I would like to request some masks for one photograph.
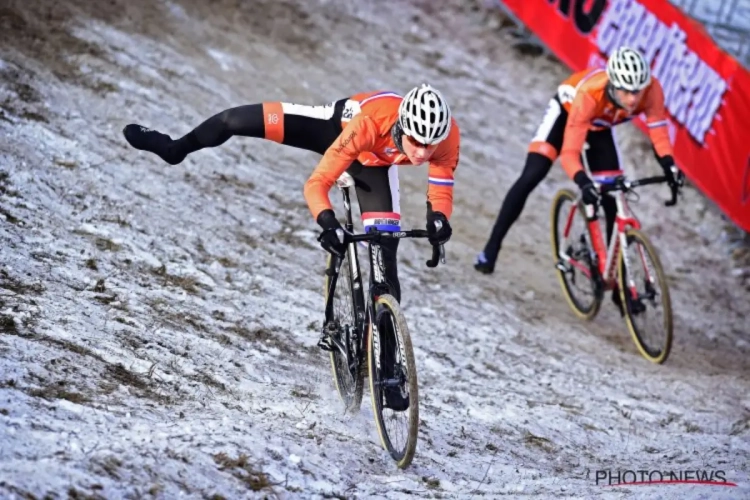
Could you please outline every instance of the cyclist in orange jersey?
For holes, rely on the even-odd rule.
[[[487,274],[493,273],[502,242],[511,226],[521,214],[528,196],[546,176],[558,155],[565,171],[581,189],[584,203],[593,204],[600,202],[605,212],[608,239],[613,231],[616,206],[614,199],[608,196],[602,198],[590,176],[591,172],[620,171],[621,163],[612,128],[644,113],[655,154],[671,185],[682,186],[684,176],[675,166],[672,147],[669,139],[663,91],[660,82],[652,76],[648,64],[640,53],[627,47],[621,47],[609,57],[606,70],[592,68],[573,74],[559,86],[556,94],[550,101],[545,115],[530,144],[523,172],[510,189],[505,199],[484,250],[478,254],[474,267],[477,271]],[[584,154],[590,173],[583,165]]]
[[[323,105],[312,106],[285,102],[264,102],[227,109],[209,118],[181,138],[174,140],[168,135],[137,124],[127,125],[122,132],[131,147],[155,153],[170,165],[179,164],[189,154],[204,148],[217,147],[234,136],[263,138],[290,146],[316,152],[323,156],[304,186],[304,195],[311,213],[323,230],[318,240],[327,251],[340,255],[345,251],[345,234],[333,211],[327,194],[335,182],[345,171],[354,178],[356,192],[365,229],[398,230],[400,226],[400,204],[397,166],[429,162],[427,197],[427,226],[431,244],[446,243],[452,235],[449,219],[452,213],[454,174],[459,158],[460,132],[447,103],[440,92],[431,86],[424,84],[410,90],[403,98],[394,92],[371,92],[358,94]],[[386,239],[381,243],[386,279],[391,286],[391,293],[400,301],[401,297],[396,258],[399,239]]]

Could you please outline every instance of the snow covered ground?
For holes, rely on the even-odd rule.
[[[494,276],[480,276],[470,269],[507,190],[521,169],[527,142],[557,81],[567,73],[555,61],[518,56],[478,2],[302,0],[53,2],[9,0],[0,7],[0,319],[0,498],[319,498],[525,496],[676,498],[741,498],[750,496],[750,413],[747,285],[732,274],[719,218],[698,194],[689,190],[675,209],[662,208],[667,189],[652,188],[634,208],[661,254],[669,278],[676,317],[675,346],[665,366],[654,366],[641,358],[609,302],[594,323],[582,324],[567,309],[551,266],[548,234],[550,197],[567,182],[558,168],[539,188],[509,236]],[[404,242],[400,254],[404,307],[415,345],[421,397],[420,440],[413,466],[400,472],[380,446],[367,398],[358,414],[346,416],[334,390],[327,358],[315,346],[322,316],[322,254],[301,188],[318,157],[257,139],[232,139],[221,148],[201,151],[175,167],[128,148],[120,132],[125,123],[138,122],[178,137],[211,114],[234,105],[271,100],[323,103],[366,89],[405,91],[422,80],[433,82],[449,97],[463,134],[452,238],[445,266],[432,271],[423,265],[430,249],[422,242]],[[597,471],[722,471],[737,487],[683,485],[602,487]],[[400,170],[404,226],[423,226],[426,168]],[[657,169],[639,132],[629,128],[618,136],[630,170],[648,175]]]

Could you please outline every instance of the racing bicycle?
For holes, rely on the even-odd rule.
[[[636,188],[668,181],[666,175],[630,180],[619,170],[592,174],[602,196],[613,196],[616,203],[617,213],[610,241],[606,247],[598,215],[599,206],[586,205],[569,189],[560,189],[554,197],[551,214],[551,240],[557,275],[567,302],[576,315],[585,320],[591,320],[598,314],[605,291],[613,291],[613,299],[620,308],[628,329],[640,353],[647,359],[658,364],[664,363],[669,355],[673,338],[673,320],[671,302],[666,278],[656,249],[641,229],[639,221],[630,211],[627,201],[637,199]],[[666,207],[675,205],[679,187],[673,185],[671,199],[665,202]]]
[[[417,374],[409,329],[399,304],[386,281],[380,242],[388,238],[427,238],[427,230],[391,231],[372,230],[363,234],[354,234],[349,190],[355,185],[350,175],[345,173],[337,181],[337,187],[342,191],[346,218],[344,227],[349,234],[345,255],[341,258],[329,253],[325,278],[325,319],[322,334],[329,336],[326,348],[330,350],[330,358],[335,386],[348,412],[359,411],[363,395],[364,377],[368,378],[374,416],[381,443],[401,469],[411,464],[416,450],[419,419],[419,404]],[[370,270],[369,290],[365,293],[357,249],[359,244],[368,247]],[[434,245],[431,260],[427,261],[427,267],[435,267],[445,261],[443,245]]]

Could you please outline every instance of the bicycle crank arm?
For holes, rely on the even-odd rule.
[[[349,364],[349,358],[347,352],[346,346],[335,336],[329,334],[329,338],[335,347],[345,359],[348,367]]]
[[[568,272],[571,270],[571,266],[569,265],[568,261],[561,259],[559,259],[557,263],[555,265],[556,269],[562,272]]]

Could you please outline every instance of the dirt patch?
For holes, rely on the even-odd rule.
[[[0,269],[0,288],[8,290],[20,295],[37,294],[42,294],[45,290],[44,285],[40,282],[29,283],[17,277],[11,275],[9,272],[4,269]]]
[[[4,196],[13,197],[18,197],[19,193],[13,188],[10,179],[10,175],[7,171],[0,170],[0,195]]]
[[[213,457],[220,471],[227,471],[253,491],[269,490],[272,491],[274,484],[270,480],[267,474],[262,471],[256,464],[251,463],[248,456],[244,454],[240,454],[237,458],[232,458],[225,453],[218,453]],[[213,498],[225,498],[215,494]]]
[[[110,364],[105,367],[103,377],[112,382],[132,388],[137,396],[146,399],[154,400],[164,405],[172,404],[175,400],[173,395],[167,395],[160,392],[156,389],[155,382],[143,375],[134,372],[126,368],[120,364]]]
[[[258,326],[249,328],[238,323],[225,327],[225,330],[247,341],[255,343],[259,343],[267,347],[276,348],[285,353],[295,354],[299,351],[299,346],[293,345],[288,341],[288,332],[281,328],[277,327],[268,327]]]
[[[199,294],[201,290],[211,291],[210,287],[200,282],[197,278],[190,276],[182,276],[168,272],[166,265],[163,265],[151,271],[153,274],[161,278],[163,286],[172,286],[180,288],[193,295]]]
[[[69,389],[66,382],[61,380],[45,386],[29,390],[28,394],[35,397],[39,397],[48,400],[63,399],[78,404],[82,404],[91,401],[90,397],[74,390]]]
[[[112,479],[118,480],[121,479],[120,469],[123,465],[123,461],[114,456],[108,456],[104,457],[98,457],[92,460],[91,463],[92,471],[99,475],[106,476]]]
[[[12,334],[14,335],[18,333],[18,331],[13,316],[6,314],[0,314],[0,332],[8,334]]]
[[[197,369],[196,374],[185,377],[190,380],[193,380],[203,385],[217,389],[223,392],[229,392],[230,390],[225,383],[220,381],[210,374],[204,371],[198,370]]]
[[[523,436],[523,440],[526,445],[530,447],[535,447],[545,451],[546,452],[551,453],[555,450],[555,446],[549,439],[539,436],[533,434],[527,431]]]
[[[220,173],[214,177],[214,179],[226,184],[237,188],[241,190],[252,191],[254,192],[256,189],[256,185],[252,181],[239,179],[236,175],[229,175],[222,173]]]

